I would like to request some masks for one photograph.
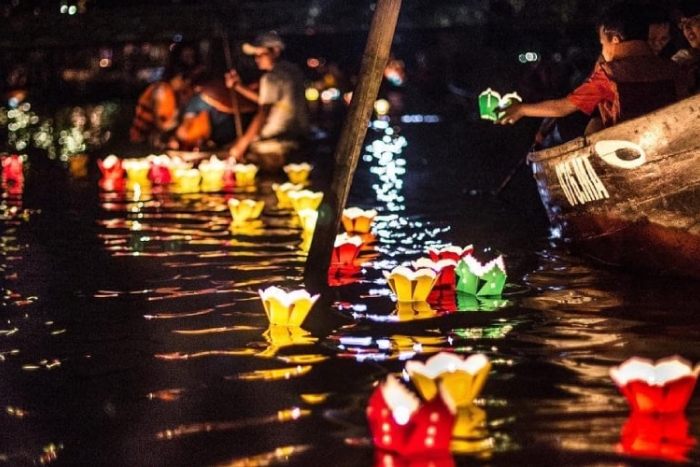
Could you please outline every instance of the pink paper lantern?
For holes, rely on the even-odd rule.
[[[9,156],[2,156],[0,159],[2,167],[2,182],[8,184],[15,184],[19,185],[23,184],[24,179],[23,170],[23,158],[18,155],[14,154]]]
[[[379,384],[369,399],[366,415],[374,444],[377,449],[395,454],[405,458],[448,455],[456,417],[454,409],[447,405],[442,396],[434,398],[430,401],[422,401],[407,389],[393,376],[389,375],[384,383]]]
[[[148,177],[151,182],[157,185],[166,185],[172,182],[172,174],[169,156],[156,156],[151,158],[150,159],[150,167]]]

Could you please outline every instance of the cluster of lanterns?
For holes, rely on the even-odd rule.
[[[461,440],[478,438],[474,431],[485,428],[485,412],[473,403],[484,387],[491,368],[491,362],[485,354],[473,354],[465,358],[453,353],[441,352],[423,361],[412,360],[405,362],[403,373],[406,385],[391,373],[378,384],[369,399],[366,411],[367,420],[378,459],[377,465],[453,465],[451,454]],[[655,361],[633,357],[610,370],[610,376],[630,405],[631,414],[623,428],[618,450],[627,454],[681,461],[695,444],[695,440],[689,435],[688,424],[684,412],[695,386],[700,369],[681,357],[674,356]]]
[[[401,375],[390,374],[377,384],[367,402],[366,419],[375,449],[377,465],[453,465],[452,452],[485,450],[486,414],[476,401],[485,385],[492,366],[488,357],[480,352],[468,356],[442,351],[424,360],[407,360]],[[693,392],[700,369],[678,355],[655,361],[634,357],[610,370],[610,376],[628,402],[631,414],[623,429],[618,449],[623,453],[678,460],[683,460],[696,441],[690,436],[684,411]],[[498,308],[508,302],[500,299],[506,284],[506,270],[503,257],[499,256],[484,263],[475,258],[473,246],[428,248],[426,256],[382,273],[396,301],[398,315],[432,315],[429,299],[438,289],[468,296],[479,310],[487,303]],[[228,175],[239,188],[255,184],[256,167],[232,167],[213,158],[194,169],[181,162],[167,164],[161,159],[123,161],[111,156],[98,164],[104,176],[100,183],[104,189],[116,189],[125,179],[131,183],[184,183],[190,172],[197,169],[199,175],[190,175],[197,185],[224,181]],[[270,325],[263,335],[271,345],[260,356],[274,356],[280,347],[316,341],[302,326],[319,297],[302,288],[288,291],[276,286],[257,291]],[[349,207],[343,211],[341,220],[344,231],[336,236],[329,273],[329,286],[351,283],[360,273],[359,257],[362,249],[374,240],[371,231],[377,210]],[[273,185],[279,208],[290,210],[297,216],[302,233],[302,249],[309,247],[323,194],[306,188],[311,167],[307,164],[290,164],[284,168],[290,181]],[[232,219],[231,229],[262,225],[263,200],[230,198],[228,204]],[[3,166],[16,167],[17,159],[3,158]],[[3,169],[3,182],[15,172]],[[311,367],[299,365],[295,371],[304,373]],[[290,377],[286,368],[280,377]]]
[[[119,191],[125,189],[132,189],[137,186],[166,185],[175,193],[215,192],[232,188],[235,184],[236,188],[254,187],[258,167],[252,164],[240,164],[228,159],[222,160],[213,155],[208,159],[201,160],[196,168],[192,162],[186,161],[179,157],[162,154],[138,158],[121,159],[113,154],[97,161],[102,177],[99,181],[100,187],[106,191]]]

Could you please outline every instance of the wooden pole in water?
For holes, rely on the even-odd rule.
[[[304,275],[306,288],[317,292],[327,286],[328,273],[335,240],[358,162],[361,149],[385,69],[389,59],[391,46],[402,0],[378,0],[371,24],[359,74],[358,84],[354,91],[335,151],[332,183],[318,211],[318,219],[307,258]]]

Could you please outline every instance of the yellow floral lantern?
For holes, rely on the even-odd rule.
[[[258,219],[263,211],[264,205],[264,201],[260,200],[231,198],[227,202],[232,218],[232,225],[243,225],[252,220]]]
[[[368,210],[364,210],[358,207],[352,207],[344,209],[341,219],[342,224],[346,232],[352,233],[365,234],[370,232],[373,221],[377,214],[377,211],[373,209]]]
[[[304,289],[299,289],[288,292],[276,286],[272,286],[258,292],[270,323],[274,325],[291,326],[301,326],[304,320],[317,300],[319,295],[311,295]]]
[[[308,178],[312,168],[311,164],[305,163],[292,163],[284,166],[283,169],[292,184],[305,184],[308,182]]]
[[[441,352],[429,358],[425,363],[415,360],[406,361],[405,369],[418,391],[426,400],[430,400],[440,393],[441,388],[446,392],[457,407],[464,407],[470,405],[480,392],[484,385],[491,367],[490,361],[485,354],[474,354],[464,358],[456,354],[447,352]]]
[[[431,269],[427,268],[420,268],[415,271],[405,266],[398,266],[390,272],[382,271],[392,292],[396,295],[397,300],[401,302],[419,302],[426,301],[437,279],[437,273]]]

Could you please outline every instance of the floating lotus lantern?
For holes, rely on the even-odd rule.
[[[184,161],[179,157],[172,157],[170,160],[170,171],[171,183],[178,184],[180,177],[184,174],[189,170],[193,168],[193,164],[189,162]]]
[[[307,209],[318,210],[323,198],[323,192],[315,192],[304,189],[297,191],[291,191],[287,193],[293,208],[298,214],[300,210]]]
[[[417,260],[412,262],[412,266],[416,269],[425,268],[429,268],[436,272],[437,276],[435,287],[454,287],[456,278],[455,274],[455,270],[457,263],[457,261],[453,259],[442,259],[434,260],[430,258],[420,258]]]
[[[283,169],[292,184],[306,184],[312,167],[309,163],[292,163],[284,166]]]
[[[292,209],[292,204],[288,194],[293,191],[299,191],[303,189],[303,185],[288,182],[281,184],[273,183],[272,186],[278,201],[277,207],[280,209]]]
[[[690,362],[678,356],[670,356],[654,362],[645,358],[632,357],[617,367],[613,367],[610,371],[611,377],[628,402],[632,410],[645,413],[671,413],[684,411],[694,389],[700,369],[700,364],[693,368]]]
[[[399,302],[409,302],[426,301],[437,279],[437,274],[432,269],[426,268],[421,268],[414,271],[406,266],[398,266],[390,272],[383,271],[383,274],[386,279],[389,286]]]
[[[264,290],[260,290],[259,294],[271,325],[301,326],[306,317],[320,295],[315,295],[311,296],[305,289],[299,289],[289,292],[275,286],[272,286]]]
[[[236,164],[233,166],[233,170],[235,181],[237,186],[242,187],[250,187],[255,185],[255,178],[259,169],[257,165],[251,164]]]
[[[200,171],[196,168],[192,168],[188,169],[182,169],[177,171],[177,183],[175,184],[174,191],[178,193],[196,193],[200,191],[201,175]]]
[[[518,94],[514,92],[503,96],[489,87],[478,96],[480,118],[493,121],[498,120],[500,112],[496,109],[505,107],[509,105],[514,101],[520,101],[522,100]]]
[[[669,460],[676,462],[684,462],[688,460],[688,452],[696,445],[696,440],[689,435],[689,423],[684,413],[680,412],[661,414],[634,412],[623,426],[620,442],[615,449],[629,455]]]
[[[210,159],[206,159],[200,162],[198,168],[202,177],[202,185],[203,191],[216,191],[223,187],[224,181],[224,177],[226,170],[226,162],[217,158],[216,156],[211,156]]]
[[[336,266],[341,265],[351,265],[357,257],[363,242],[361,238],[357,236],[350,236],[345,233],[337,235],[334,244],[332,255],[331,264]]]
[[[501,294],[505,285],[506,277],[505,266],[502,255],[485,264],[481,263],[470,254],[460,260],[457,264],[455,271],[458,278],[456,287],[457,291],[479,296],[497,296]]]
[[[98,182],[100,187],[106,190],[113,190],[123,186],[125,172],[120,158],[113,154],[112,154],[103,159],[98,159],[97,162],[98,167],[102,175],[102,179]]]
[[[152,183],[159,185],[165,185],[172,182],[172,176],[171,159],[167,154],[155,155],[151,154],[146,158],[150,164],[149,174],[148,176]]]
[[[480,392],[484,385],[491,367],[490,361],[485,354],[473,354],[466,358],[453,353],[441,352],[429,358],[425,363],[415,360],[411,360],[405,363],[405,370],[421,395],[426,400],[431,400],[439,394],[441,389],[446,392],[457,407],[465,407],[471,404]]]
[[[149,173],[151,165],[149,161],[143,158],[139,158],[135,159],[125,159],[122,161],[122,165],[127,175],[128,181],[133,184],[150,184]]]
[[[464,247],[450,245],[438,248],[434,247],[428,248],[428,255],[433,261],[437,261],[445,259],[451,259],[457,262],[464,257],[473,254],[474,250],[473,245],[469,245]]]
[[[2,167],[2,179],[3,183],[23,184],[24,179],[23,168],[24,158],[16,154],[8,156],[1,156],[0,159]]]
[[[258,219],[260,217],[264,207],[264,201],[262,200],[244,199],[230,198],[227,203],[232,217],[232,225],[243,225],[252,220]]]
[[[422,401],[401,384],[391,373],[383,383],[379,384],[369,399],[366,415],[375,447],[383,451],[394,453],[405,458],[419,457],[433,455],[448,454],[455,420],[455,410],[448,400],[436,396],[431,401]]]
[[[342,224],[346,232],[362,234],[369,233],[373,222],[378,213],[375,209],[364,210],[358,207],[351,207],[344,209],[341,219]]]
[[[318,217],[318,211],[310,208],[305,208],[298,211],[297,212],[302,228],[305,234],[312,234],[315,229]]]

